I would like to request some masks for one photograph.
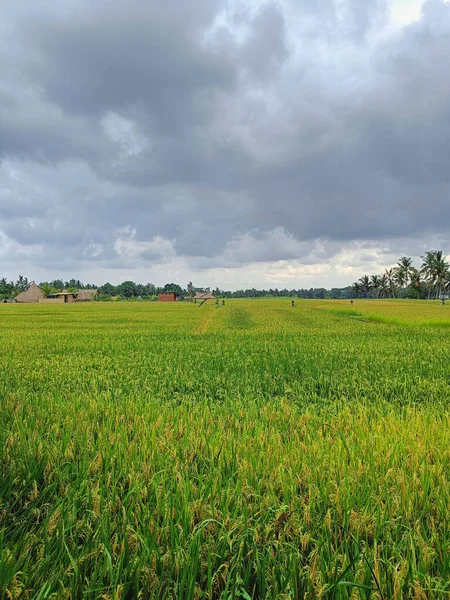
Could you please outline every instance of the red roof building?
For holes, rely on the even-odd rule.
[[[176,301],[176,297],[175,293],[159,293],[158,296],[158,301],[163,302],[174,302]]]

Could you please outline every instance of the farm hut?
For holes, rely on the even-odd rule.
[[[196,292],[196,293],[193,299],[202,301],[214,299],[214,295],[210,292]]]
[[[72,303],[76,301],[79,292],[69,292],[65,289],[61,292],[57,292],[48,295],[47,300],[47,304],[48,302],[49,299],[52,303]],[[40,303],[45,303],[44,301]]]
[[[76,299],[77,302],[82,302],[94,300],[97,295],[98,291],[97,289],[85,289],[81,290],[78,290],[78,293]]]
[[[158,296],[158,301],[163,302],[175,302],[176,300],[176,294],[174,293],[159,293]]]
[[[45,295],[39,287],[33,282],[26,291],[20,293],[16,298],[16,302],[21,303],[39,303],[39,301],[45,299]]]

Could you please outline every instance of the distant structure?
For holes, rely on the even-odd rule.
[[[158,301],[163,302],[175,302],[176,300],[176,294],[171,292],[169,293],[159,293],[158,296]]]
[[[77,302],[82,302],[91,301],[95,299],[98,293],[98,289],[84,289],[82,290],[78,290],[77,298]]]
[[[39,303],[40,300],[44,300],[46,297],[40,288],[33,282],[26,291],[20,293],[16,298],[16,303]]]
[[[80,302],[94,300],[97,294],[98,290],[94,289],[84,290],[79,290],[70,292],[66,289],[50,294],[47,297],[38,286],[33,281],[26,292],[22,292],[15,298],[16,302],[21,303],[57,304]]]
[[[196,292],[194,298],[194,300],[199,300],[201,301],[215,299],[213,293],[209,292]]]
[[[59,303],[57,304],[68,303],[73,303],[76,301],[77,293],[69,292],[65,289],[60,292],[56,292],[48,295],[44,300],[40,300],[39,303],[44,304],[54,304]]]

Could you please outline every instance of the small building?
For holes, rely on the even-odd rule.
[[[26,291],[20,293],[15,299],[17,303],[38,303],[46,298],[45,294],[42,291],[33,281],[29,287]]]
[[[65,289],[60,292],[56,292],[48,295],[44,300],[39,300],[39,303],[43,303],[47,304],[52,303],[73,303],[77,300],[78,292],[69,292]]]
[[[169,293],[159,293],[158,296],[158,301],[163,302],[175,302],[176,300],[176,294],[171,292]]]

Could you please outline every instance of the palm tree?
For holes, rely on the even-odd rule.
[[[363,293],[365,293],[365,297],[367,298],[371,288],[371,284],[369,276],[365,275],[358,282]]]
[[[389,294],[390,290],[390,285],[387,273],[384,273],[384,274],[380,276],[380,293],[385,297]]]
[[[429,288],[429,292],[428,297],[430,297],[431,290],[431,286],[435,286],[436,290],[436,300],[440,297],[442,288],[445,288],[447,281],[449,278],[449,272],[450,266],[446,259],[442,250],[436,251],[428,251],[425,255],[421,257],[423,262],[422,263],[421,272],[425,275]]]
[[[395,269],[391,267],[390,269],[386,270],[385,274],[388,280],[389,292],[389,298],[392,295],[393,298],[395,298],[395,285],[396,273],[396,269]]]
[[[47,296],[48,296],[54,292],[54,288],[48,283],[46,282],[40,285],[41,292],[42,291],[46,297]]]
[[[434,263],[435,281],[437,288],[437,293],[436,298],[439,298],[441,294],[441,289],[445,288],[446,282],[449,276],[449,271],[450,265],[446,260],[442,250],[438,250],[440,251],[435,251]]]
[[[406,277],[405,272],[403,268],[399,266],[395,270],[394,279],[396,284],[401,288],[405,285]]]
[[[357,282],[355,282],[351,287],[351,292],[353,297],[359,297],[361,293],[361,287],[359,283]]]
[[[404,256],[399,259],[398,264],[399,269],[401,269],[404,275],[404,283],[406,287],[408,286],[408,282],[410,277],[410,273],[412,268],[412,259],[408,257]]]
[[[422,286],[421,274],[419,270],[415,268],[412,268],[410,274],[410,283],[409,287],[410,293],[409,297],[420,298],[421,284]]]
[[[381,283],[380,278],[378,275],[372,275],[370,281],[371,287],[375,292],[377,300],[379,296],[379,291]]]
[[[435,275],[434,271],[435,255],[435,251],[427,251],[425,255],[421,257],[422,259],[421,273],[425,276],[425,279],[427,283],[428,289],[428,299],[430,299],[431,291],[432,287],[434,284],[434,279]]]

